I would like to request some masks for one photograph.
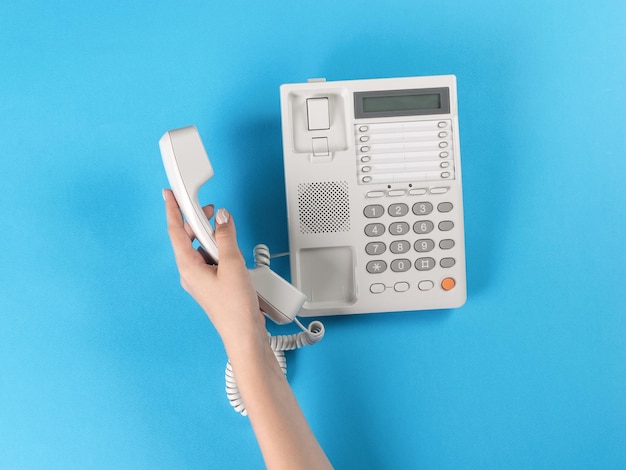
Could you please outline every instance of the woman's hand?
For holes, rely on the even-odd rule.
[[[168,232],[173,248],[182,286],[205,311],[220,335],[227,350],[231,349],[243,338],[267,341],[265,326],[265,319],[259,308],[258,300],[236,240],[236,229],[231,216],[223,209],[218,210],[215,219],[215,238],[219,254],[219,265],[208,265],[200,252],[193,248],[192,243],[195,237],[189,225],[184,222],[180,209],[172,191],[167,189],[162,192],[165,201]],[[212,206],[208,206],[203,209],[208,219],[212,218],[214,210]]]

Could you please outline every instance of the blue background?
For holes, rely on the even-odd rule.
[[[217,170],[215,179],[203,192],[203,201],[230,208],[238,223],[240,244],[250,262],[253,244],[265,241],[275,252],[287,249],[278,85],[322,76],[330,80],[453,73],[457,75],[464,182],[469,299],[463,309],[327,318],[327,336],[320,344],[289,355],[289,379],[318,438],[337,468],[626,468],[626,250],[624,246],[626,195],[626,5],[622,0],[501,2],[496,0],[231,2],[202,1],[4,1],[0,9],[0,118],[2,198],[0,254],[0,468],[261,468],[262,460],[247,420],[232,412],[223,391],[224,350],[209,321],[180,287],[165,229],[161,191],[167,184],[156,143],[165,130],[195,123]]]

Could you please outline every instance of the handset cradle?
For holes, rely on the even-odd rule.
[[[169,183],[184,216],[202,246],[216,264],[220,258],[213,230],[203,211],[198,199],[199,189],[215,174],[198,132],[194,125],[166,132],[159,142],[161,154]],[[279,325],[292,322],[306,300],[306,296],[266,266],[261,266],[249,270],[253,284],[257,292],[261,309],[270,318]]]

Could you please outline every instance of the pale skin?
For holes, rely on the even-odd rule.
[[[180,276],[181,285],[203,309],[220,335],[234,371],[239,390],[264,459],[267,469],[326,469],[332,467],[305,418],[290,386],[281,370],[269,345],[265,325],[265,318],[261,312],[243,257],[237,243],[235,224],[229,213],[222,209],[217,212],[215,220],[215,237],[219,253],[219,266],[207,264],[202,255],[191,246],[195,237],[189,226],[185,223],[173,193],[169,190],[163,190],[168,230]],[[203,209],[208,219],[214,216],[214,207],[208,206]]]

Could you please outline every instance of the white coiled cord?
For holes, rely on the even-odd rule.
[[[271,347],[282,371],[286,376],[287,370],[285,352],[317,343],[323,338],[325,332],[323,324],[319,321],[312,321],[307,328],[303,325],[295,317],[294,321],[303,331],[296,334],[273,336],[268,332],[268,339]],[[226,392],[228,399],[235,410],[244,416],[247,416],[247,411],[242,401],[230,361],[228,361],[225,372]],[[255,266],[269,266],[270,260],[269,248],[265,245],[257,245],[254,249]]]

